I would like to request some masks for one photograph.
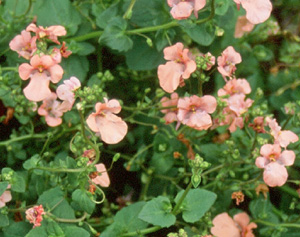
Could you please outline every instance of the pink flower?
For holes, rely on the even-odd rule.
[[[43,100],[43,104],[39,107],[38,112],[39,115],[44,116],[45,116],[46,123],[50,126],[53,127],[60,125],[62,122],[61,116],[63,115],[63,112],[59,109],[61,104],[60,102],[56,100],[57,98],[56,94],[53,91],[50,95],[50,96]]]
[[[60,105],[60,109],[63,113],[64,112],[71,110],[73,105],[75,101],[75,96],[74,91],[76,91],[81,85],[80,81],[75,77],[72,77],[68,80],[64,80],[64,84],[60,85],[57,89],[56,92],[59,99],[63,100],[62,104]]]
[[[280,186],[284,185],[287,180],[288,176],[287,170],[286,170],[285,166],[289,166],[293,165],[295,158],[295,152],[288,150],[284,150],[281,154],[281,149],[279,144],[266,144],[261,147],[260,152],[261,156],[256,158],[256,162],[255,163],[258,168],[263,168],[264,170],[263,177],[264,181],[267,185],[271,187]]]
[[[218,70],[225,79],[225,77],[229,77],[231,78],[236,70],[236,69],[235,65],[242,62],[242,59],[240,54],[236,52],[232,46],[228,46],[217,59],[218,65]]]
[[[266,121],[271,130],[271,134],[274,138],[275,141],[274,142],[275,144],[279,144],[280,146],[285,148],[291,143],[297,142],[299,139],[297,135],[293,132],[288,130],[283,130],[282,132],[281,128],[276,121],[276,119],[272,119],[268,117],[267,116]]]
[[[258,24],[263,22],[267,20],[270,16],[272,9],[272,5],[270,1],[271,0],[234,0],[238,7],[239,8],[240,3],[242,6],[246,11],[246,18],[253,24]]]
[[[247,19],[246,16],[239,16],[236,23],[234,37],[237,38],[241,38],[244,34],[252,31],[254,27],[254,24],[250,23]]]
[[[245,100],[245,94],[235,94],[231,96],[227,99],[228,107],[229,109],[236,113],[237,116],[240,116],[245,113],[252,104],[253,102],[253,100],[249,99]]]
[[[161,112],[165,114],[164,118],[166,122],[166,124],[173,123],[171,122],[177,121],[177,114],[178,110],[177,106],[178,102],[178,98],[179,98],[177,93],[172,93],[171,95],[171,99],[170,99],[167,97],[163,97],[160,101],[163,107],[171,107],[173,106],[175,108],[170,108],[161,110]]]
[[[198,11],[203,8],[204,8],[206,4],[206,0],[167,0],[169,6],[172,7],[171,12],[170,12],[173,18],[179,20],[188,18],[191,14],[193,10],[195,15],[197,19],[198,17]]]
[[[95,106],[96,112],[89,115],[86,121],[90,129],[96,133],[100,133],[101,139],[105,142],[109,144],[115,144],[119,142],[124,138],[127,133],[128,128],[126,123],[119,117],[115,115],[121,111],[121,107],[119,102],[115,99],[109,100],[106,98],[104,98],[105,103],[97,103]]]
[[[11,49],[11,50],[15,51],[21,56],[28,60],[29,60],[33,53],[37,50],[36,45],[36,37],[31,37],[31,35],[30,33],[23,30],[20,35],[15,36],[11,41],[10,40],[9,46]]]
[[[11,201],[12,198],[11,193],[9,190],[7,190],[5,191],[4,191],[0,197],[0,208],[4,207],[5,206],[7,202]],[[7,188],[8,189],[10,188],[10,185],[8,185]]]
[[[198,130],[206,130],[210,127],[212,126],[212,122],[211,118],[209,114],[213,113],[215,111],[217,104],[216,99],[212,96],[208,95],[201,97],[199,97],[195,95],[188,97],[180,98],[178,102],[178,116],[177,114],[178,121],[191,127]]]
[[[235,112],[231,110],[227,107],[225,108],[224,108],[222,112],[224,117],[221,121],[217,120],[214,121],[214,128],[219,126],[228,125],[229,125],[228,130],[232,133],[236,130],[238,126],[241,130],[244,126],[244,122],[242,117],[237,116]]]
[[[214,236],[219,237],[254,237],[254,234],[252,233],[252,229],[257,228],[257,226],[254,222],[249,223],[250,221],[249,217],[245,212],[241,213],[235,215],[233,219],[226,213],[225,212],[218,215],[214,218],[212,222],[214,226],[211,228],[211,232]]]
[[[26,210],[25,215],[26,213],[26,218],[30,223],[34,224],[33,228],[40,226],[43,219],[42,215],[46,214],[45,213],[42,205],[38,205],[40,206],[35,206]]]
[[[224,87],[218,90],[218,96],[221,96],[230,95],[242,93],[243,94],[247,94],[251,93],[251,88],[247,80],[245,79],[238,79],[234,78],[228,81],[227,81]]]
[[[54,42],[58,44],[60,44],[57,37],[59,36],[63,36],[67,33],[64,27],[59,25],[56,25],[48,27],[45,28],[41,26],[37,27],[35,24],[31,23],[28,27],[27,25],[26,31],[28,31],[35,32],[37,37],[40,39],[45,37]]]
[[[107,171],[104,164],[100,163],[96,165],[95,166],[97,170],[95,177],[92,178],[92,182],[99,185],[103,187],[108,187],[110,185],[110,181],[109,177],[107,173]]]
[[[166,92],[170,93],[174,92],[180,84],[184,84],[183,79],[188,79],[192,73],[196,70],[196,64],[191,55],[188,49],[183,49],[183,43],[176,43],[175,45],[168,47],[164,48],[164,58],[167,60],[172,60],[165,64],[158,67],[158,76],[160,85]]]
[[[49,88],[50,79],[54,83],[58,83],[61,79],[63,74],[63,70],[61,66],[56,64],[50,56],[46,55],[40,56],[35,54],[30,60],[30,64],[24,63],[19,66],[19,74],[22,80],[27,80],[28,78],[32,78],[27,86],[23,91],[25,96],[28,100],[35,101],[41,101],[52,94]]]

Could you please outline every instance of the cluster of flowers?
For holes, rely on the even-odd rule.
[[[17,52],[22,57],[30,61],[30,63],[24,63],[19,66],[19,75],[22,80],[28,80],[30,77],[30,81],[23,91],[25,96],[29,101],[38,102],[43,101],[42,105],[39,107],[38,112],[41,116],[45,116],[46,123],[50,126],[59,126],[62,122],[61,117],[65,111],[70,111],[75,101],[74,91],[81,86],[80,82],[76,77],[71,77],[70,80],[65,80],[63,85],[60,85],[57,89],[56,93],[52,92],[49,87],[50,82],[57,84],[62,78],[64,70],[59,64],[63,56],[65,58],[70,57],[71,51],[66,50],[65,41],[60,48],[54,47],[50,49],[47,48],[47,42],[49,41],[59,45],[58,36],[62,36],[66,35],[65,27],[57,25],[48,27],[37,26],[32,22],[26,29],[22,31],[20,35],[15,36],[11,41],[9,45],[12,50]],[[57,101],[57,95],[62,101],[62,102]],[[30,32],[34,33],[33,37]]]
[[[258,168],[264,169],[263,176],[264,181],[269,187],[281,186],[285,184],[289,175],[285,166],[292,166],[295,160],[295,155],[294,151],[288,150],[285,148],[291,143],[297,142],[299,138],[296,134],[291,131],[287,130],[281,130],[281,128],[278,124],[276,120],[271,118],[267,117],[266,122],[270,130],[269,134],[270,133],[274,140],[274,144],[266,144],[261,147],[260,152],[261,156],[257,157],[255,163]],[[259,132],[266,132],[264,129],[264,117],[258,117],[254,119],[254,129]],[[282,148],[284,149],[282,152]]]
[[[252,31],[255,25],[263,22],[267,20],[270,16],[272,9],[272,5],[270,0],[233,0],[236,4],[238,9],[240,9],[240,4],[245,10],[247,14],[243,16],[239,16],[236,24],[235,37],[237,38],[242,37],[244,33]],[[189,18],[193,11],[196,18],[198,18],[198,11],[204,8],[206,4],[206,0],[167,0],[168,5],[172,8],[170,12],[173,18],[179,20],[185,19]]]
[[[174,92],[179,86],[184,86],[184,79],[188,79],[192,73],[196,70],[197,66],[193,56],[188,49],[183,49],[183,43],[178,43],[164,49],[164,55],[166,60],[170,60],[166,64],[158,66],[158,76],[161,87],[167,92],[171,93],[171,99],[164,97],[161,100],[162,106],[166,108],[161,111],[166,114],[164,118],[167,124],[177,121],[177,129],[181,123],[198,130],[206,130],[212,126],[214,127],[226,125],[230,125],[229,128],[230,132],[234,132],[237,127],[243,128],[244,124],[242,116],[254,102],[250,99],[246,99],[246,94],[251,93],[251,88],[246,79],[236,79],[233,73],[237,70],[235,65],[242,61],[240,54],[236,52],[232,46],[230,46],[222,52],[221,56],[217,57],[218,70],[225,80],[226,84],[223,88],[218,91],[218,95],[227,106],[223,109],[221,118],[214,120],[214,124],[209,114],[213,113],[216,109],[217,105],[217,101],[213,96],[207,95],[200,97],[194,95],[190,97],[179,98],[178,94]],[[204,67],[209,71],[215,63],[215,57],[209,53],[200,56],[208,59],[208,64]]]

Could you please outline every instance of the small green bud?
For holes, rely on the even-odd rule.
[[[113,162],[119,161],[118,160],[120,157],[120,153],[116,153],[113,158]]]
[[[148,37],[146,41],[147,43],[150,47],[153,47],[153,43],[151,39],[149,38]]]

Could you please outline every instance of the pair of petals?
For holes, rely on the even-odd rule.
[[[234,1],[238,6],[241,5],[245,9],[246,13],[246,18],[253,24],[258,24],[263,22],[267,20],[270,16],[272,9],[272,5],[270,1],[271,0],[234,0]]]
[[[218,68],[217,68],[219,72],[223,77],[223,78],[228,77],[232,78],[234,71],[235,73],[236,69],[235,65],[242,62],[242,60],[241,55],[237,52],[235,50],[232,46],[228,46],[217,59],[218,64]]]
[[[26,80],[30,78],[30,82],[23,90],[25,97],[29,100],[37,102],[43,100],[51,95],[51,90],[49,89],[49,85],[50,81],[53,83],[58,83],[61,79],[63,74],[63,70],[61,66],[55,63],[52,58],[48,55],[44,55],[40,57],[39,55],[34,55],[30,60],[30,64],[24,63],[19,66],[19,75],[22,80]]]
[[[198,19],[198,11],[205,7],[206,3],[206,0],[184,0],[186,1],[178,0],[168,0],[168,5],[172,8],[170,12],[173,18],[179,20],[183,19],[187,19],[191,14],[194,10],[194,14]]]
[[[100,135],[103,141],[109,144],[115,144],[119,142],[124,138],[127,133],[128,127],[126,123],[119,117],[115,115],[121,111],[121,107],[118,101],[114,99],[108,101],[105,97],[105,103],[97,103],[95,107],[96,111],[95,113],[90,114],[86,121],[90,129]]]
[[[233,219],[226,213],[222,213],[218,215],[214,218],[212,222],[214,226],[211,228],[211,232],[214,236],[219,237],[254,237],[254,234],[252,233],[252,229],[257,228],[257,226],[254,222],[249,223],[250,221],[249,216],[244,212],[242,213],[236,214]]]
[[[178,121],[188,126],[198,130],[206,130],[210,127],[212,126],[212,120],[210,114],[214,112],[216,108],[217,104],[216,99],[212,96],[208,95],[201,97],[199,97],[195,95],[192,95],[194,96],[181,98],[178,101],[178,113],[177,115]]]
[[[105,165],[101,163],[97,164],[95,166],[99,175],[95,178],[92,179],[92,182],[96,184],[101,186],[102,187],[108,187],[110,185],[110,181]]]
[[[171,93],[175,91],[180,84],[182,79],[188,79],[192,73],[196,70],[196,64],[191,55],[188,49],[184,49],[183,44],[179,42],[172,46],[164,48],[164,58],[170,61],[165,64],[158,67],[158,76],[160,85],[166,92]]]
[[[281,154],[281,148],[279,144],[266,144],[261,147],[260,152],[261,156],[256,158],[256,162],[255,163],[258,168],[264,168],[263,178],[266,184],[271,187],[280,186],[286,183],[288,177],[288,173],[285,166],[290,166],[294,164],[295,158],[295,152],[288,150],[284,150]]]

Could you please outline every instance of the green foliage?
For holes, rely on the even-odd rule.
[[[76,189],[72,194],[72,200],[75,202],[71,205],[76,205],[76,207],[80,207],[78,209],[86,212],[90,214],[94,211],[95,205],[95,204],[92,200],[92,198],[90,194],[85,191],[80,189]]]
[[[144,221],[145,221],[151,224],[156,225],[163,227],[169,227],[175,223],[176,219],[175,214],[174,216],[171,212],[172,210],[172,206],[169,199],[167,197],[159,196],[158,197],[153,199],[145,204],[145,205],[139,214],[138,217]]]
[[[193,223],[200,220],[204,215],[212,206],[216,200],[217,196],[215,193],[208,191],[204,189],[191,189],[184,200],[182,205],[180,209],[182,210],[182,216],[185,221],[191,223]],[[184,191],[182,189],[182,191],[178,193],[175,199],[175,201],[177,204]]]
[[[129,36],[126,35],[127,22],[122,18],[120,17],[115,17],[110,20],[105,28],[103,33],[99,39],[99,42],[102,43],[102,42],[111,48],[115,50],[117,50],[121,52],[125,52],[131,49],[133,45],[133,41],[131,40]]]

